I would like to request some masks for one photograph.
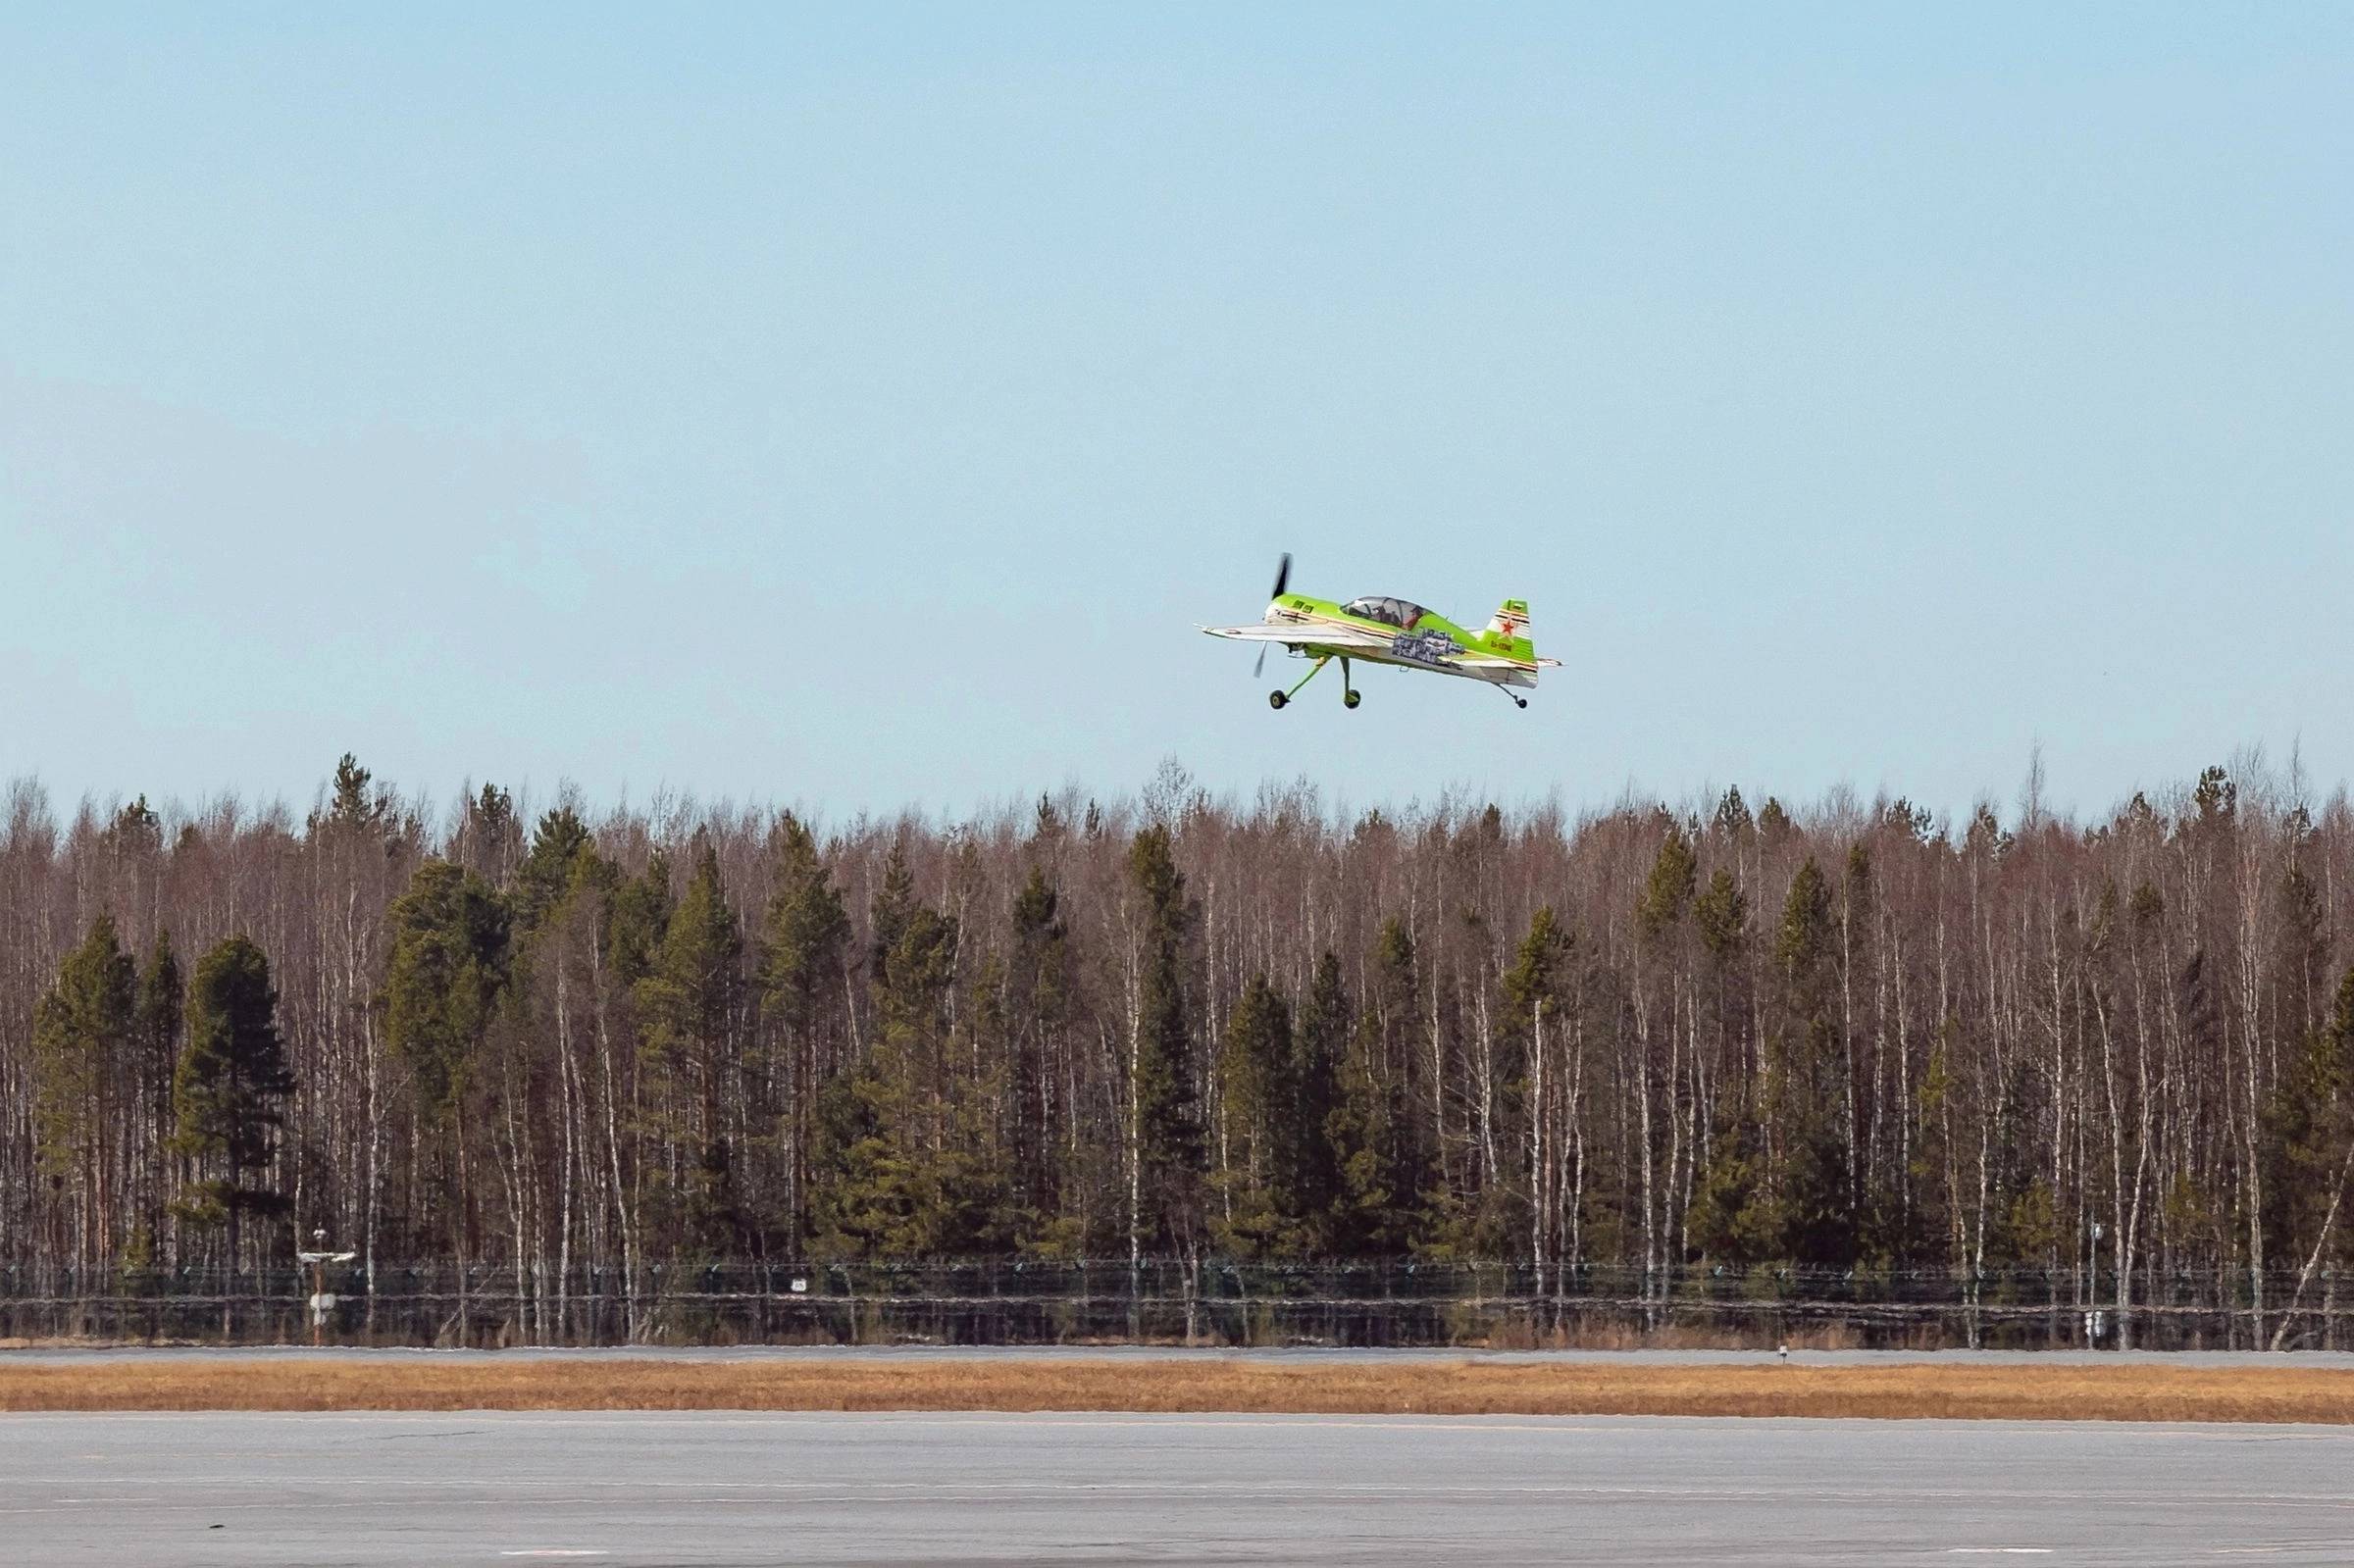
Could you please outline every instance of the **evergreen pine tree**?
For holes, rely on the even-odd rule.
[[[1293,1041],[1289,1007],[1262,972],[1254,976],[1228,1019],[1221,1045],[1219,1079],[1229,1169],[1222,1175],[1225,1216],[1218,1229],[1224,1248],[1243,1256],[1262,1256],[1283,1249],[1285,1222],[1296,1212],[1296,1195],[1291,1189],[1294,1126]]]
[[[1293,1034],[1295,1053],[1292,1074],[1293,1105],[1284,1138],[1291,1150],[1291,1208],[1297,1251],[1319,1255],[1332,1252],[1346,1186],[1335,1134],[1349,1130],[1343,1107],[1342,1078],[1353,1032],[1351,1010],[1338,955],[1328,950],[1319,959]]]
[[[1561,1215],[1534,1207],[1539,1198],[1552,1199],[1543,1183],[1562,1159],[1551,1104],[1561,1099],[1561,1052],[1575,938],[1548,904],[1539,908],[1503,980],[1505,1005],[1503,1065],[1510,1100],[1517,1112],[1519,1140],[1527,1155],[1518,1161],[1518,1179],[1490,1182],[1481,1228],[1491,1236],[1509,1225],[1511,1239],[1527,1237],[1533,1252],[1559,1230]],[[1483,1250],[1510,1243],[1502,1235],[1492,1243],[1482,1237]],[[1555,1136],[1554,1147],[1544,1147],[1549,1135]]]
[[[880,974],[898,939],[915,903],[913,877],[901,842],[895,841],[886,855],[883,870],[869,908],[870,943],[868,961],[869,975]]]
[[[673,913],[672,863],[668,850],[656,847],[640,874],[624,879],[613,892],[607,924],[615,976],[624,986],[632,988],[652,970],[655,954],[664,937]]]
[[[431,860],[419,867],[408,888],[389,910],[392,943],[384,993],[387,1039],[393,1053],[414,1075],[419,1102],[429,1125],[439,1128],[456,1116],[465,1095],[507,971],[510,929],[498,896],[478,877],[447,860]]]
[[[1351,1256],[1391,1255],[1405,1250],[1419,1222],[1417,1215],[1434,1180],[1420,1138],[1421,1087],[1426,1081],[1416,1044],[1421,1018],[1414,944],[1404,922],[1394,917],[1384,923],[1376,938],[1372,982],[1367,1003],[1349,1035],[1350,1049],[1340,1076],[1340,1108],[1332,1122],[1341,1188],[1333,1246]]]
[[[1736,1125],[1720,1131],[1712,1142],[1709,1160],[1700,1173],[1686,1216],[1686,1235],[1705,1261],[1742,1270],[1774,1256],[1782,1241],[1778,1215],[1766,1189],[1750,1130]]]
[[[1203,1164],[1185,982],[1185,944],[1192,918],[1167,827],[1155,822],[1137,833],[1128,855],[1129,876],[1142,902],[1140,969],[1130,1086],[1130,1138],[1134,1161],[1130,1200],[1132,1252],[1145,1247],[1189,1250],[1198,1244],[1199,1189]]]
[[[137,1127],[145,1147],[160,1159],[172,1135],[174,1078],[182,1040],[185,983],[169,933],[160,932],[139,978],[133,1017],[131,1058],[136,1079]],[[150,1247],[163,1231],[162,1202],[169,1196],[161,1180],[151,1176],[142,1223]]]
[[[446,1227],[452,1251],[462,1260],[474,1251],[476,1210],[466,1169],[469,1153],[467,1105],[509,974],[509,927],[503,903],[480,878],[450,861],[435,859],[422,864],[388,913],[392,948],[383,993],[388,1053],[408,1070],[419,1112],[415,1171],[426,1180],[428,1209]]]
[[[1637,930],[1646,939],[1656,941],[1680,923],[1693,900],[1697,878],[1697,858],[1692,845],[1679,827],[1671,824],[1659,851],[1636,909]]]
[[[744,998],[743,942],[737,918],[725,899],[716,853],[705,835],[697,834],[691,879],[669,919],[647,974],[636,984],[636,994],[642,1021],[641,1061],[659,1091],[654,1098],[671,1109],[657,1131],[690,1152],[691,1166],[681,1175],[680,1221],[701,1245],[723,1247],[737,1241],[745,1218],[738,1207],[725,1091],[740,1058]]]
[[[275,1160],[284,1102],[295,1087],[276,1020],[278,998],[267,958],[256,944],[242,935],[227,937],[201,957],[193,976],[185,1016],[185,1042],[174,1079],[175,1151],[187,1161],[192,1173],[178,1209],[190,1224],[225,1227],[231,1267],[239,1260],[244,1216],[273,1217],[284,1213],[287,1201],[276,1188],[256,1185]]]
[[[844,963],[850,933],[848,917],[808,827],[789,812],[779,822],[774,837],[778,883],[763,919],[759,978],[761,1006],[782,1057],[790,1168],[788,1180],[793,1209],[787,1221],[796,1239],[808,1236],[810,1186],[813,1177],[812,1146],[820,1131],[812,1117],[825,1047],[845,1001]]]
[[[819,1195],[820,1254],[901,1258],[969,1256],[998,1249],[1007,1239],[1011,1208],[999,1139],[988,1109],[1002,1085],[994,1077],[971,1083],[955,1070],[960,1052],[951,1016],[958,958],[958,924],[909,897],[894,909],[889,923],[897,936],[871,975],[878,1038],[867,1060],[844,1087],[849,1103],[836,1103],[833,1128],[839,1158]],[[975,1003],[983,1034],[996,1027],[994,1001]]]
[[[1713,830],[1719,835],[1736,840],[1743,838],[1755,828],[1754,820],[1737,787],[1728,787],[1715,809],[1712,821]]]
[[[81,1222],[77,1228],[76,1257],[87,1265],[101,1261],[95,1252],[114,1194],[109,1189],[113,1148],[121,1135],[123,1086],[133,1070],[132,1034],[136,995],[136,969],[122,947],[112,916],[100,914],[84,938],[64,960],[55,982],[34,1009],[32,1128],[38,1170],[60,1188],[71,1187]]]
[[[1774,962],[1780,985],[1780,1014],[1768,1046],[1771,1075],[1767,1100],[1781,1156],[1777,1185],[1785,1253],[1805,1265],[1843,1266],[1854,1262],[1857,1225],[1840,1115],[1842,1062],[1832,1005],[1836,925],[1829,883],[1811,855],[1794,876],[1775,936]]]
[[[542,814],[518,871],[511,900],[516,936],[521,938],[532,933],[573,886],[575,875],[584,857],[594,853],[593,837],[585,822],[571,806],[565,804]]]
[[[2338,986],[2329,1021],[2312,1033],[2269,1098],[2261,1124],[2264,1152],[2267,1232],[2300,1259],[2314,1246],[2337,1191],[2337,1183],[2354,1132],[2354,969],[2348,969]],[[2333,1258],[2354,1254],[2354,1230],[2341,1214],[2337,1222],[2343,1239],[2330,1250]]]
[[[486,783],[478,793],[464,802],[461,818],[450,850],[451,857],[485,880],[492,888],[502,893],[508,892],[523,852],[521,828],[508,790]]]
[[[790,812],[782,818],[777,833],[777,885],[762,922],[760,980],[763,1005],[770,1018],[797,1037],[818,1025],[835,1005],[832,999],[842,983],[841,963],[850,931],[846,912],[808,828]]]
[[[1729,870],[1719,868],[1693,903],[1694,924],[1705,950],[1720,967],[1732,963],[1746,940],[1749,915],[1748,902]]]
[[[1049,1216],[1056,1206],[1062,1185],[1057,1167],[1057,1118],[1051,1056],[1070,1016],[1073,1003],[1070,943],[1058,893],[1041,867],[1034,864],[1012,906],[1011,951],[1005,975],[1004,1003],[1011,1055],[1010,1149],[1017,1201],[1034,1216]],[[1042,835],[1051,806],[1041,800]]]
[[[347,752],[340,758],[334,771],[328,818],[331,825],[348,829],[378,829],[390,814],[393,803],[389,792],[374,783],[371,773],[358,765],[353,754]]]

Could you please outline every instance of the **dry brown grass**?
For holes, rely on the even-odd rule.
[[[787,1358],[753,1363],[544,1360],[413,1365],[286,1361],[110,1362],[81,1366],[0,1366],[0,1410],[599,1410],[632,1409],[1608,1414],[2354,1423],[2354,1372],[2318,1369],[2005,1364],[1845,1366],[1502,1365],[1475,1361],[1297,1366],[1231,1360],[1111,1360],[845,1363]]]

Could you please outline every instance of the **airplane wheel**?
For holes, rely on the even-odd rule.
[[[1528,706],[1527,700],[1515,696],[1514,700],[1518,708],[1525,710]]]
[[[1282,710],[1287,704],[1289,699],[1283,691],[1279,690],[1269,692],[1269,701],[1271,709]]]
[[[1346,691],[1344,699],[1345,707],[1354,710],[1358,706],[1361,700],[1361,693],[1354,689]]]

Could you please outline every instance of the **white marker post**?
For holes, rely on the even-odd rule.
[[[313,1290],[308,1302],[311,1313],[313,1346],[323,1345],[323,1333],[328,1314],[337,1303],[337,1297],[325,1290],[324,1269],[330,1263],[348,1263],[356,1257],[355,1251],[325,1251],[326,1231],[316,1228],[312,1234],[315,1250],[296,1252],[297,1262],[311,1267]]]

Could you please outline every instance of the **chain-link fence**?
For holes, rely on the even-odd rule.
[[[1036,1344],[1126,1341],[1274,1345],[1572,1347],[1646,1343],[2052,1346],[2235,1347],[2270,1344],[2286,1317],[2285,1345],[2354,1346],[2354,1303],[2341,1300],[2333,1272],[2267,1277],[2260,1301],[2247,1272],[2136,1272],[2126,1304],[2108,1272],[1899,1270],[1538,1268],[1499,1263],[1272,1264],[1215,1259],[1072,1262],[583,1265],[559,1271],[444,1264],[329,1268],[318,1307],[309,1269],[117,1271],[89,1278],[61,1270],[0,1266],[0,1338],[280,1342],[324,1340],[382,1344],[873,1343]]]

